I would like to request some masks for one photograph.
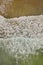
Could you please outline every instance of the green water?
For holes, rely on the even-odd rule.
[[[15,53],[12,54],[9,54],[11,50],[10,49],[12,49],[12,45],[11,48],[9,49],[9,48],[8,48],[10,51],[7,50],[7,48],[6,48],[8,45],[7,44],[12,44],[13,45],[13,43],[15,44],[13,40],[10,41],[10,40],[9,41],[7,40],[7,41],[5,41],[7,39],[0,41],[0,65],[43,65],[43,48],[42,47],[39,49],[36,50],[36,52],[35,52],[36,54],[33,53],[32,54],[29,54],[27,55],[27,54],[19,54],[19,53],[16,53],[17,55],[16,57],[14,56],[15,55]],[[26,42],[27,42],[25,39],[25,43],[23,44],[25,46],[25,43],[27,44]],[[20,41],[21,42],[19,39],[18,40],[15,40],[15,43],[16,41]],[[36,43],[38,42],[35,39]],[[22,40],[22,43],[23,43],[23,40]],[[6,42],[4,45],[4,42]],[[32,40],[30,40],[31,42]],[[33,42],[31,44],[33,44]],[[15,46],[17,48],[17,46]],[[40,42],[40,39],[39,42]],[[19,51],[16,51],[19,52]],[[1,44],[3,44],[1,45]],[[2,46],[3,45],[3,47]],[[40,45],[39,46],[40,47]],[[21,47],[21,48],[23,48]],[[33,40],[34,41],[34,40]],[[12,41],[13,41],[13,42]],[[29,43],[29,42],[28,42]],[[34,43],[35,43],[35,42]],[[6,43],[7,43],[7,44]],[[40,44],[40,43],[39,43]],[[5,45],[6,44],[6,45]],[[22,45],[21,45],[22,46]],[[29,52],[29,51],[28,52]]]
[[[30,55],[28,57],[24,59],[18,59],[18,61],[16,59],[16,58],[9,55],[8,53],[5,53],[5,51],[2,48],[0,48],[0,65],[43,65],[43,53],[40,52],[39,55]],[[17,61],[17,62],[16,62]],[[17,63],[18,62],[18,63]]]

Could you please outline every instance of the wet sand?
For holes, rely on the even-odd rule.
[[[4,3],[5,7],[5,9],[2,7],[4,9],[4,13],[3,14],[1,10],[0,13],[0,14],[8,18],[13,17],[25,16],[34,15],[38,15],[43,14],[43,0],[12,0],[12,1],[8,3],[9,4]],[[0,5],[1,7],[1,3],[4,4],[2,2],[4,1],[2,0],[3,1],[0,0]]]

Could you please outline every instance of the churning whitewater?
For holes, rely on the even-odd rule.
[[[17,18],[13,18],[7,19],[0,15],[0,47],[4,48],[6,52],[10,52],[9,53],[16,56],[16,54],[20,54],[27,55],[32,54],[36,54],[36,51],[43,48],[43,15],[33,16],[22,16]],[[42,53],[43,51],[43,50],[41,51]]]

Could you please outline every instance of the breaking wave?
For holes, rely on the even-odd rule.
[[[6,51],[10,53],[11,54],[16,56],[16,54],[28,55],[31,54],[37,54],[36,51],[40,49],[43,49],[43,15],[38,15],[40,16],[24,16],[17,18],[13,18],[7,19],[2,16],[0,16],[0,47],[4,48],[5,50]],[[40,51],[43,52],[43,50]]]

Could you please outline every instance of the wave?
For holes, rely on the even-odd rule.
[[[13,18],[7,19],[2,16],[0,16],[0,38],[5,38],[14,37],[12,36],[17,37],[22,37],[35,38],[35,37],[39,38],[43,37],[43,15],[38,15],[40,16],[24,16],[17,18]]]
[[[2,16],[0,16],[0,47],[4,49],[5,49],[5,51],[10,53],[11,55],[15,55],[16,58],[16,55],[20,54],[23,55],[36,54],[37,54],[36,51],[42,49],[43,49],[43,15],[38,15],[40,16],[24,16],[17,18],[13,18],[7,19]],[[40,51],[43,52],[43,50]]]

